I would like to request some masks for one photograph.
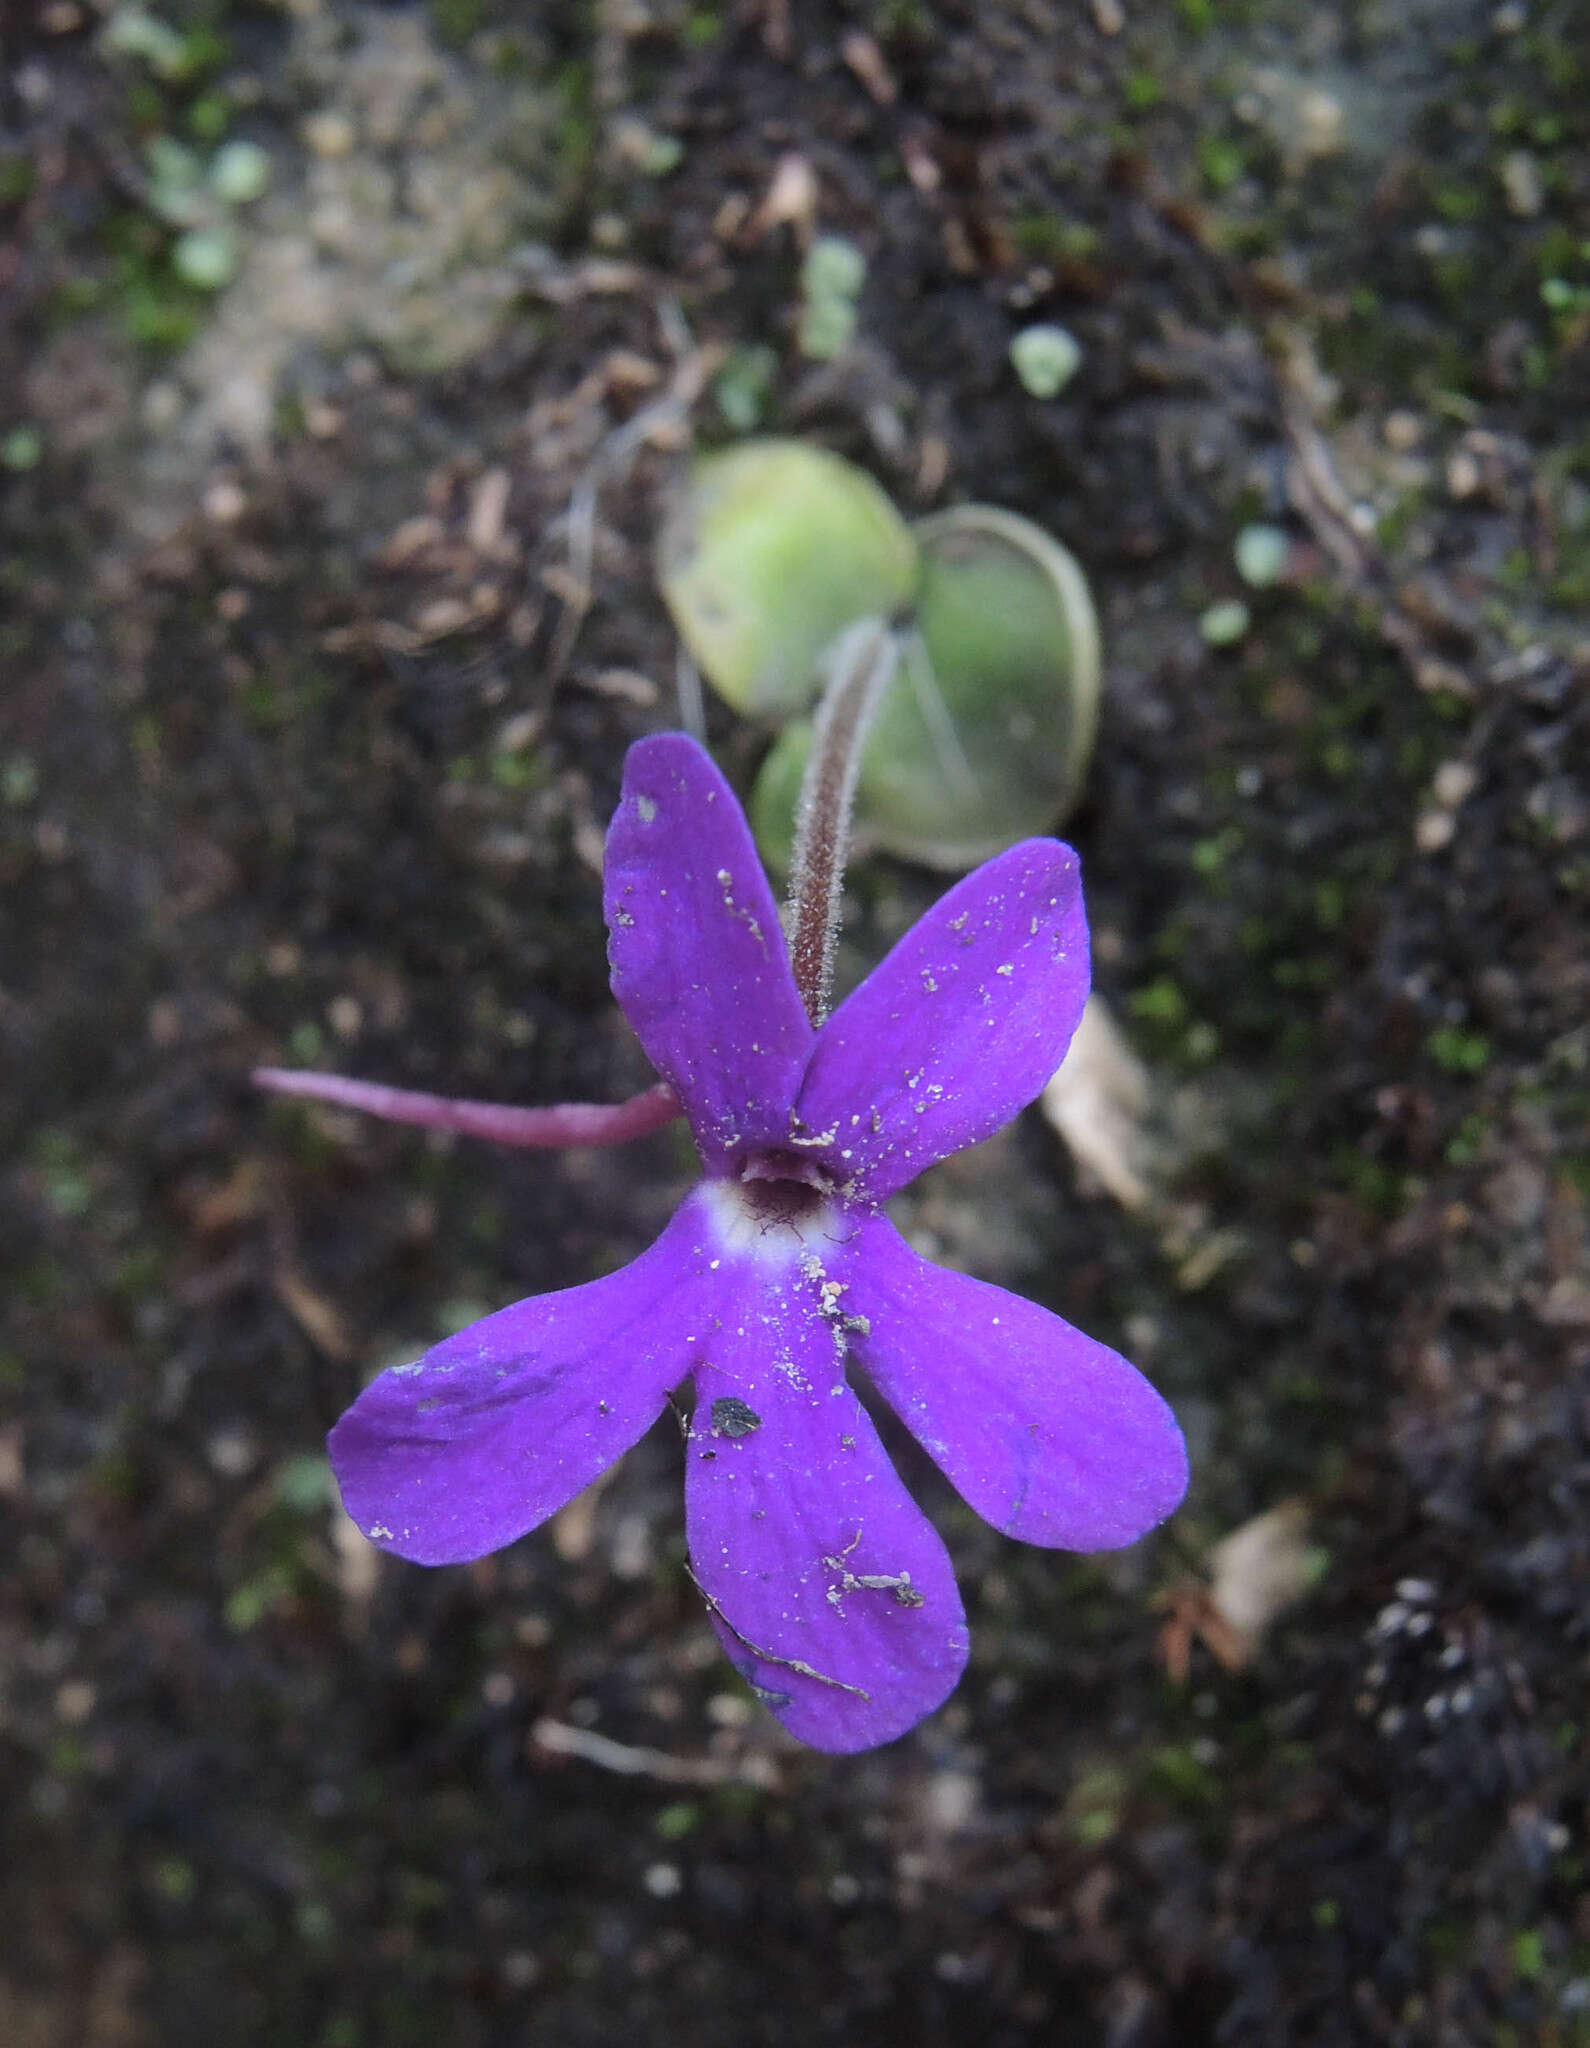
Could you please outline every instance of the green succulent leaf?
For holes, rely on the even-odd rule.
[[[915,530],[921,550],[921,572],[899,672],[885,696],[863,757],[855,810],[855,843],[947,870],[968,868],[1017,840],[1052,828],[1078,793],[1096,730],[1100,664],[1097,622],[1085,581],[1074,559],[1045,532],[1014,514],[968,505],[924,521]],[[811,740],[811,725],[803,721],[786,726],[765,761],[752,797],[752,822],[769,862],[787,869],[793,807]]]
[[[917,548],[905,523],[870,475],[834,455],[791,439],[757,438],[696,458],[664,523],[658,568],[663,593],[681,636],[713,688],[736,710],[751,716],[785,719],[809,708],[816,695],[823,657],[845,628],[863,617],[895,614],[911,597],[918,576]]]

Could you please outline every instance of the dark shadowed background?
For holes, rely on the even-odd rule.
[[[848,5],[191,0],[164,13],[55,0],[10,10],[0,107],[0,1583],[0,2041],[10,2048],[919,2044],[1566,2044],[1590,2041],[1585,1688],[1590,1410],[1587,684],[1590,680],[1590,13],[1582,2],[886,0]],[[1170,1529],[1121,1557],[1077,1561],[1002,1542],[907,1460],[957,1559],[974,1632],[971,1670],[951,1705],[887,1751],[838,1762],[796,1750],[742,1694],[684,1576],[677,1440],[661,1427],[598,1494],[495,1560],[433,1573],[378,1559],[337,1515],[321,1438],[363,1379],[480,1312],[624,1262],[658,1229],[692,1170],[683,1139],[560,1158],[505,1154],[256,1097],[244,1077],[262,1059],[512,1100],[616,1099],[650,1077],[607,992],[596,871],[626,743],[679,717],[651,540],[681,450],[724,438],[723,350],[766,425],[865,463],[908,511],[981,498],[1044,522],[1083,560],[1105,624],[1107,704],[1087,797],[1076,815],[1103,992],[1149,1074],[1150,1195],[1129,1210],[1083,1174],[1039,1114],[917,1184],[900,1211],[915,1240],[1126,1348],[1177,1405],[1195,1454],[1193,1493]],[[1218,1541],[1281,1506],[1312,1588],[1248,1641],[1210,1604]],[[866,257],[856,341],[829,363],[794,348],[800,232],[815,223]],[[201,208],[220,290],[178,271],[170,180],[236,139],[265,148],[268,189]],[[853,871],[846,971],[877,955],[938,885],[886,861]],[[1084,361],[1059,399],[1024,392],[1008,342],[1038,317],[1071,327]],[[1293,542],[1282,585],[1245,588],[1232,542],[1255,519]],[[713,745],[743,789],[767,738],[712,707]],[[767,202],[792,157],[815,204],[806,222]],[[1215,648],[1199,620],[1237,597],[1249,627]],[[566,514],[596,487],[590,578]]]

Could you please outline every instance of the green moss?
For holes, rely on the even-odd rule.
[[[237,1633],[248,1633],[292,1595],[291,1573],[279,1563],[275,1563],[249,1576],[233,1588],[224,1602],[223,1615],[227,1626]]]
[[[1006,230],[1020,254],[1032,260],[1053,263],[1084,263],[1096,257],[1102,246],[1102,237],[1098,229],[1086,222],[1074,219],[1058,211],[1034,210],[1015,213],[1006,223]]]
[[[1133,1015],[1148,1022],[1176,1029],[1184,1025],[1188,1014],[1186,998],[1175,982],[1168,976],[1161,976],[1152,982],[1132,992],[1128,999],[1128,1008]]]
[[[1546,1962],[1546,1949],[1543,1935],[1539,1929],[1522,1929],[1514,1936],[1511,1946],[1511,1954],[1514,1971],[1520,1980],[1527,1982],[1535,1981],[1543,1972]]]
[[[31,157],[20,149],[0,149],[0,205],[15,205],[26,199],[32,192],[36,178],[35,166]]]
[[[187,110],[185,124],[190,135],[196,140],[203,142],[217,142],[224,135],[232,117],[231,101],[224,92],[213,91],[200,95]]]
[[[1449,1073],[1457,1075],[1474,1075],[1486,1068],[1491,1057],[1491,1047],[1488,1039],[1482,1034],[1453,1025],[1444,1025],[1432,1032],[1427,1042],[1427,1049],[1437,1064]]]
[[[1315,921],[1323,931],[1332,932],[1340,928],[1344,920],[1347,902],[1347,893],[1341,878],[1332,876],[1321,879],[1313,888],[1313,908]]]
[[[1194,1808],[1209,1808],[1218,1805],[1222,1797],[1220,1781],[1209,1765],[1202,1761],[1190,1745],[1176,1744],[1157,1749],[1151,1757],[1147,1777],[1149,1788],[1183,1805]]]
[[[1452,183],[1439,187],[1431,197],[1435,211],[1444,220],[1455,223],[1467,223],[1481,219],[1488,209],[1488,196],[1481,190]]]
[[[556,123],[557,151],[564,170],[575,177],[583,174],[594,160],[597,142],[597,122],[592,102],[589,64],[576,61],[565,64],[550,82],[550,94],[558,112]]]
[[[544,786],[548,773],[545,758],[532,750],[522,750],[517,752],[499,751],[492,755],[490,763],[490,779],[498,788],[517,793]]]
[[[1237,827],[1227,827],[1218,833],[1196,842],[1190,854],[1191,865],[1197,874],[1211,880],[1220,875],[1233,855],[1239,850],[1242,844],[1242,834]]]
[[[1245,155],[1240,143],[1228,136],[1209,134],[1200,137],[1197,144],[1198,163],[1205,182],[1217,193],[1225,192],[1240,180],[1246,169]]]
[[[1145,67],[1137,67],[1127,72],[1122,82],[1122,91],[1126,105],[1135,112],[1146,112],[1159,105],[1164,96],[1163,86],[1155,73]]]
[[[141,346],[165,352],[179,348],[191,340],[209,311],[210,295],[183,283],[173,270],[169,258],[172,236],[167,226],[151,215],[125,212],[113,217],[104,232],[112,257],[110,293],[128,337]]]
[[[40,786],[40,779],[37,767],[31,756],[19,753],[6,760],[0,767],[0,803],[9,808],[26,808],[36,799]]]
[[[305,1020],[293,1027],[288,1040],[289,1050],[295,1063],[306,1066],[314,1064],[324,1051],[324,1034],[319,1025],[311,1020]]]
[[[1328,986],[1334,976],[1334,964],[1328,956],[1316,956],[1309,958],[1283,958],[1274,962],[1271,969],[1271,977],[1276,987],[1285,990],[1303,990],[1320,989]]]
[[[1406,1187],[1404,1177],[1381,1160],[1354,1146],[1344,1145],[1333,1150],[1330,1163],[1332,1174],[1363,1207],[1388,1219],[1396,1216],[1405,1205]]]
[[[70,1133],[56,1129],[42,1131],[34,1142],[33,1162],[42,1178],[46,1197],[58,1217],[68,1221],[81,1217],[90,1205],[92,1189],[80,1146]]]
[[[1471,1930],[1461,1922],[1452,1918],[1438,1917],[1427,1922],[1422,1932],[1422,1942],[1427,1953],[1437,1962],[1450,1963],[1469,1950],[1473,1939]]]
[[[1075,1782],[1065,1803],[1064,1822],[1067,1833],[1084,1848],[1095,1848],[1109,1840],[1118,1830],[1127,1787],[1125,1776],[1116,1766],[1102,1766],[1085,1772]]]
[[[1560,37],[1553,31],[1543,31],[1531,38],[1529,47],[1544,76],[1546,83],[1553,91],[1565,95],[1577,94],[1584,82],[1584,62],[1578,51],[1569,40]]]
[[[707,47],[718,39],[723,29],[722,16],[713,10],[700,8],[688,14],[681,28],[681,41],[687,49],[697,50]]]
[[[439,38],[452,47],[462,47],[485,24],[491,10],[491,0],[433,0],[433,16]]]

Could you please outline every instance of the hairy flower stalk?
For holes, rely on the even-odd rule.
[[[845,631],[830,655],[828,677],[797,802],[788,919],[791,959],[796,984],[812,1025],[821,1025],[829,1004],[855,793],[867,734],[899,659],[899,639],[893,628],[881,619],[866,619]]]
[[[603,865],[613,990],[663,1083],[627,1105],[524,1112],[263,1069],[265,1085],[513,1142],[600,1142],[684,1110],[704,1171],[658,1240],[623,1271],[506,1307],[372,1381],[332,1430],[328,1447],[348,1513],[374,1544],[421,1565],[466,1562],[512,1542],[553,1515],[644,1435],[689,1381],[695,1395],[685,1428],[686,1529],[692,1575],[728,1659],[791,1734],[826,1752],[855,1752],[898,1737],[945,1700],[967,1661],[966,1620],[945,1546],[899,1480],[849,1376],[861,1370],[974,1510],[1004,1533],[1037,1544],[1094,1552],[1133,1543],[1177,1506],[1188,1477],[1182,1436],[1166,1404],[1127,1361],[1033,1303],[920,1258],[890,1222],[884,1204],[924,1168],[992,1133],[1034,1098],[1062,1059],[1088,990],[1087,938],[1076,855],[1053,839],[1015,845],[953,887],[821,1025],[821,974],[798,984],[743,812],[698,744],[674,733],[632,747]],[[844,807],[843,776],[823,775],[800,902],[834,906]],[[890,656],[880,628],[845,664],[829,719],[856,717]],[[859,742],[847,734],[830,757],[841,768]]]

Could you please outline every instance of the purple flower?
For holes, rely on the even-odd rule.
[[[372,1382],[331,1432],[330,1452],[350,1516],[377,1545],[425,1565],[470,1560],[508,1544],[552,1515],[642,1437],[686,1378],[696,1391],[685,1443],[687,1536],[693,1571],[729,1659],[794,1735],[823,1751],[853,1752],[896,1738],[945,1700],[967,1661],[966,1621],[944,1545],[898,1479],[845,1370],[854,1361],[974,1509],[1002,1532],[1035,1544],[1091,1551],[1130,1544],[1176,1508],[1187,1482],[1186,1451],[1170,1409],[1127,1361],[1034,1304],[915,1255],[884,1213],[885,1202],[928,1165],[991,1134],[1034,1098],[1065,1052],[1089,987],[1088,948],[1076,855],[1052,839],[1020,843],[953,887],[818,1030],[797,993],[774,901],[735,797],[702,749],[682,735],[661,735],[633,747],[607,843],[604,889],[613,989],[643,1046],[687,1113],[706,1171],[655,1244],[620,1273],[505,1308]]]

